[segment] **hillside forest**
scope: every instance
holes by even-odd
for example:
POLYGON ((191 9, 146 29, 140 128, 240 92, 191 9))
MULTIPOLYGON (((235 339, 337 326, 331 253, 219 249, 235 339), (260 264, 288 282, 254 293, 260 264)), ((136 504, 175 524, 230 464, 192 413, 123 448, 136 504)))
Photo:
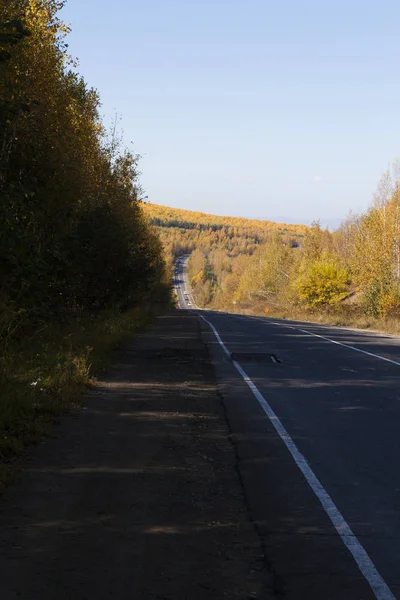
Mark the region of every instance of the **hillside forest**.
POLYGON ((158 230, 170 264, 177 255, 189 253, 188 273, 197 304, 204 308, 296 318, 307 318, 339 323, 351 323, 361 326, 384 325, 396 330, 400 311, 400 173, 396 162, 382 175, 370 207, 365 213, 358 215, 350 214, 333 233, 322 229, 317 221, 310 227, 216 216, 146 204, 145 210, 150 221, 158 230))
POLYGON ((100 95, 83 80, 67 51, 66 37, 69 31, 58 16, 64 3, 56 0, 11 0, 0 3, 0 381, 2 391, 0 402, 0 461, 16 454, 43 429, 46 419, 64 409, 68 401, 76 402, 78 390, 89 382, 94 367, 125 334, 144 322, 157 303, 169 303, 170 284, 160 242, 155 231, 148 224, 141 207, 137 156, 126 150, 115 131, 108 132, 100 119, 100 95))

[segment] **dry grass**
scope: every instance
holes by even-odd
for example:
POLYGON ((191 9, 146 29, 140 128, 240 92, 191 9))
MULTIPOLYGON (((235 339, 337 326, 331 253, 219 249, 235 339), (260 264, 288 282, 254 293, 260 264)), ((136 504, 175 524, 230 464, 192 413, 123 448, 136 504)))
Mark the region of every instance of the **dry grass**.
POLYGON ((291 320, 303 321, 320 324, 342 327, 346 327, 382 333, 388 333, 394 335, 400 335, 400 319, 392 316, 384 318, 379 318, 363 314, 360 308, 356 306, 342 306, 335 310, 313 311, 302 309, 298 307, 290 307, 278 309, 269 309, 265 312, 265 307, 259 306, 244 311, 248 314, 291 320))
POLYGON ((257 316, 287 320, 307 322, 317 324, 366 330, 377 333, 383 333, 390 334, 394 336, 400 336, 400 313, 397 315, 393 314, 385 317, 377 317, 366 315, 362 308, 357 304, 341 304, 337 307, 323 310, 310 310, 297 306, 273 306, 262 301, 246 305, 238 303, 234 305, 223 303, 216 305, 207 305, 204 309, 235 313, 244 315, 257 316))

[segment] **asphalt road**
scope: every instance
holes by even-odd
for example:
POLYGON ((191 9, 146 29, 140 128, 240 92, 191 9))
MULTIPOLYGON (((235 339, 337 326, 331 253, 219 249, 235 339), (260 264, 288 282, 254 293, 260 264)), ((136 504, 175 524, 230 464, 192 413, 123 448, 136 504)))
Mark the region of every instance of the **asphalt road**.
POLYGON ((275 575, 277 590, 287 599, 327 600, 368 599, 390 600, 400 595, 400 339, 389 336, 316 325, 198 310, 189 297, 190 307, 182 290, 188 291, 183 259, 178 262, 175 280, 181 308, 195 310, 202 318, 203 335, 210 351, 239 458, 240 471, 252 517, 256 522, 268 562, 275 575))
POLYGON ((189 284, 186 271, 187 262, 190 255, 185 255, 176 260, 175 269, 173 282, 174 284, 174 288, 178 297, 178 304, 180 308, 184 309, 188 309, 197 308, 194 301, 189 284))

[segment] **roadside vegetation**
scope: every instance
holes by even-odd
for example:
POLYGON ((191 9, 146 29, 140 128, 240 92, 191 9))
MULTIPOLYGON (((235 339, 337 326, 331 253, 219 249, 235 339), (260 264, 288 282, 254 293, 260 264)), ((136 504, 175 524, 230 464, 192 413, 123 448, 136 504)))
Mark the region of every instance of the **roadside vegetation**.
POLYGON ((54 417, 75 403, 97 369, 103 366, 112 348, 148 322, 156 312, 170 302, 169 275, 158 236, 143 214, 136 156, 125 150, 114 134, 108 135, 99 117, 100 97, 78 74, 68 54, 65 37, 69 31, 57 16, 64 3, 56 0, 12 0, 0 4, 0 362, 0 462, 5 473, 4 466, 44 432, 54 417))
POLYGON ((261 314, 285 318, 302 319, 340 325, 348 325, 400 333, 400 167, 395 163, 382 176, 370 207, 364 214, 348 216, 334 233, 324 229, 316 221, 311 227, 274 224, 269 222, 205 215, 156 206, 146 207, 147 215, 160 232, 169 262, 182 253, 192 253, 187 268, 196 303, 202 307, 251 314, 261 314))

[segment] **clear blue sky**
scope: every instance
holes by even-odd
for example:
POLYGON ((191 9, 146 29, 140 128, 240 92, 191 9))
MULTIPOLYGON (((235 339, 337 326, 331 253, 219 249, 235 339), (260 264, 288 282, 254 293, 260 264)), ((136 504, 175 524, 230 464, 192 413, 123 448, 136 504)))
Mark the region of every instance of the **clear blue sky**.
POLYGON ((101 94, 105 119, 108 123, 116 112, 121 116, 125 142, 141 155, 142 183, 151 202, 221 214, 271 218, 282 216, 305 222, 315 219, 343 218, 350 209, 357 212, 368 207, 379 175, 400 153, 400 3, 396 0, 273 0, 69 0, 61 15, 73 29, 68 41, 71 54, 79 58, 79 71, 101 94))

